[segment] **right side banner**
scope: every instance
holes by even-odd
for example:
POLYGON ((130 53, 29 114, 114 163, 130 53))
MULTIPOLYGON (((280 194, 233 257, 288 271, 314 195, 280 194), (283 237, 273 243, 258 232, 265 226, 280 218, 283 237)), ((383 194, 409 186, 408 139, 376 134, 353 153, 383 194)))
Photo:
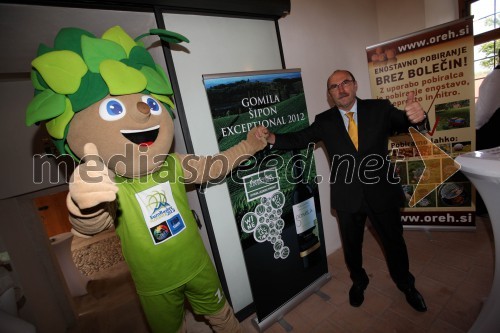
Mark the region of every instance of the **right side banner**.
POLYGON ((408 92, 413 91, 417 100, 427 113, 431 129, 420 139, 426 143, 421 144, 408 134, 391 137, 388 149, 391 156, 397 156, 396 170, 401 180, 407 201, 402 213, 402 222, 405 227, 475 227, 475 191, 469 180, 460 172, 455 172, 453 159, 457 156, 475 150, 474 97, 474 47, 471 17, 431 28, 366 48, 372 97, 379 99, 388 99, 399 109, 404 110, 408 92))

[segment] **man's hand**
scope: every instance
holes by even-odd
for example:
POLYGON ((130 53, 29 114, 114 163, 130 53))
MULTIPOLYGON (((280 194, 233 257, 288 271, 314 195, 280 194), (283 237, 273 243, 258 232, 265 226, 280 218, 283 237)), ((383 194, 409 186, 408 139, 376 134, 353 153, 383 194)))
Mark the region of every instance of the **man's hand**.
POLYGON ((94 143, 87 143, 84 147, 84 152, 83 163, 76 168, 71 178, 69 186, 69 193, 71 198, 80 210, 94 207, 104 202, 111 202, 115 200, 118 188, 114 181, 114 174, 105 165, 99 156, 97 148, 94 143))
POLYGON ((415 93, 411 90, 407 95, 407 97, 405 109, 406 114, 411 123, 416 124, 421 122, 426 118, 426 114, 419 102, 418 103, 415 99, 415 93))
POLYGON ((259 125, 258 127, 257 125, 256 135, 260 138, 264 138, 270 144, 274 144, 275 142, 275 137, 274 133, 270 132, 267 128, 261 125, 259 125))

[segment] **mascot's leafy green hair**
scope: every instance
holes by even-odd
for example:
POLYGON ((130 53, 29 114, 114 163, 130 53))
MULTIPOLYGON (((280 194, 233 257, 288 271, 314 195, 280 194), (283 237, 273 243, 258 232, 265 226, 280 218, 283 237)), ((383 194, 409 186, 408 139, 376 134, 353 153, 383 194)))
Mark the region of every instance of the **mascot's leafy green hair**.
POLYGON ((41 44, 38 49, 37 56, 32 62, 31 80, 35 89, 35 96, 27 108, 26 123, 29 126, 46 120, 46 127, 57 148, 62 154, 67 153, 75 157, 66 142, 69 125, 74 114, 103 99, 108 95, 124 95, 138 93, 149 94, 163 103, 172 116, 173 103, 169 97, 173 92, 167 76, 163 70, 153 59, 140 40, 144 36, 157 35, 163 40, 172 43, 189 42, 187 38, 177 33, 161 29, 152 29, 147 33, 133 39, 118 25, 106 31, 100 39, 84 29, 68 28, 61 29, 55 39, 53 48, 41 44))

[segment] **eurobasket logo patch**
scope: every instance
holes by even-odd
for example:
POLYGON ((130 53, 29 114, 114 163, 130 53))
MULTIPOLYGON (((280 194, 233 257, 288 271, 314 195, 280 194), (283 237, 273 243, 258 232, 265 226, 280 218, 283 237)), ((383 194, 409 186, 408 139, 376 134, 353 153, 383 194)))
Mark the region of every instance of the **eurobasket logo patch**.
POLYGON ((156 191, 147 197, 148 201, 148 207, 152 212, 149 218, 153 221, 156 220, 161 219, 175 212, 171 205, 167 202, 165 192, 156 191))
POLYGON ((140 205, 147 227, 155 245, 163 242, 177 235, 185 229, 185 224, 178 210, 172 195, 170 184, 166 183, 159 184, 140 193, 136 193, 136 197, 140 205))

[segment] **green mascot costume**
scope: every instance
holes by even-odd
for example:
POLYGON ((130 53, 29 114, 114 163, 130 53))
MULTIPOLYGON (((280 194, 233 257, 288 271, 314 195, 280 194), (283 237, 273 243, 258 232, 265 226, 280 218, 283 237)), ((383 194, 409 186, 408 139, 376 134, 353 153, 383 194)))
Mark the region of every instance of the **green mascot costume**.
POLYGON ((26 124, 33 125, 43 121, 60 153, 69 154, 80 162, 71 177, 67 202, 74 233, 90 236, 114 226, 121 242, 123 255, 129 267, 148 322, 154 332, 184 332, 184 302, 187 297, 195 313, 205 316, 214 331, 232 333, 241 332, 241 328, 222 292, 219 280, 199 234, 197 224, 189 207, 185 189, 185 183, 201 183, 224 176, 234 167, 266 146, 266 140, 257 136, 255 129, 249 132, 246 140, 215 156, 200 156, 187 154, 169 153, 173 140, 174 131, 171 95, 172 91, 168 78, 140 41, 144 36, 155 35, 170 43, 188 42, 185 36, 157 28, 133 40, 119 25, 109 29, 99 38, 87 31, 76 28, 63 28, 56 37, 53 48, 40 44, 37 56, 32 62, 32 80, 35 90, 35 97, 28 106, 26 124))

